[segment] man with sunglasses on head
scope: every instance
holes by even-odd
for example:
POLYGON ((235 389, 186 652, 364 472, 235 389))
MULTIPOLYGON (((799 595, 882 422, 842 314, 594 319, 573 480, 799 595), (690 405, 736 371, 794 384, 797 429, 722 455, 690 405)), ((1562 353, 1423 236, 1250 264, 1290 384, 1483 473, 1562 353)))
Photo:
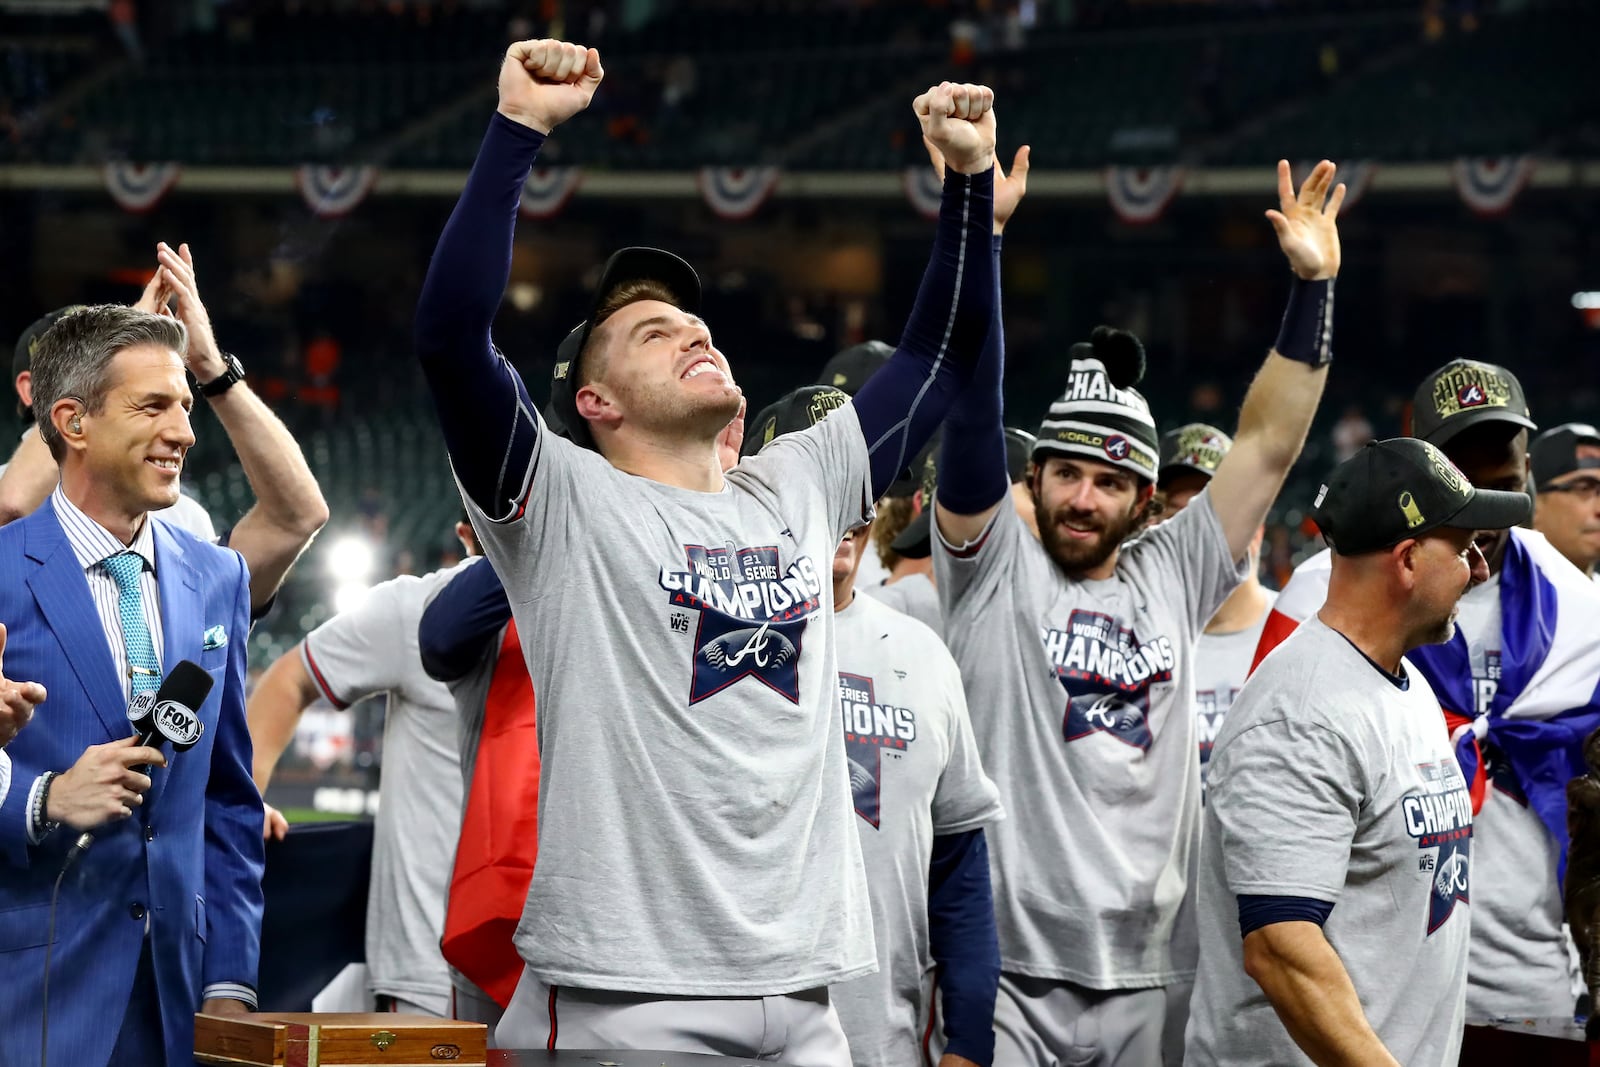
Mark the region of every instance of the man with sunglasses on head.
POLYGON ((1528 448, 1532 480, 1536 494, 1533 526, 1561 554, 1592 579, 1600 556, 1600 430, 1587 423, 1567 423, 1540 434, 1528 448))

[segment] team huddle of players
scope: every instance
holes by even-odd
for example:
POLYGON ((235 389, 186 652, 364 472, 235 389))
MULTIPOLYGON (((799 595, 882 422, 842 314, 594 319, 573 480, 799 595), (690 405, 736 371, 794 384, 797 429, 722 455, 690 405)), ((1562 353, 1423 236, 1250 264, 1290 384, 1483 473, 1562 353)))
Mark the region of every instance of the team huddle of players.
MULTIPOLYGON (((341 705, 387 689, 391 700, 367 947, 373 990, 394 1007, 493 1020, 501 1047, 659 1048, 818 1064, 1109 1064, 1347 1062, 1454 1063, 1465 1015, 1571 1016, 1574 1000, 1556 877, 1564 843, 1529 767, 1556 759, 1593 697, 1600 604, 1583 573, 1516 521, 1532 422, 1512 374, 1482 363, 1453 362, 1419 389, 1413 442, 1384 442, 1341 466, 1314 502, 1336 551, 1305 566, 1277 604, 1256 578, 1263 522, 1302 446, 1329 374, 1341 187, 1324 162, 1296 190, 1284 163, 1272 223, 1290 268, 1288 310, 1233 429, 1188 425, 1163 436, 1138 389, 1145 354, 1132 336, 1101 327, 1061 367, 1067 385, 1032 434, 1004 426, 1000 238, 1025 192, 1027 150, 1001 171, 991 91, 945 82, 913 103, 945 187, 933 252, 901 343, 849 349, 808 385, 748 421, 731 368, 700 317, 700 282, 686 262, 658 249, 625 249, 608 261, 588 316, 562 343, 543 410, 488 336, 507 279, 518 192, 547 135, 586 107, 604 74, 594 49, 534 40, 511 46, 500 76, 500 106, 435 254, 418 307, 416 341, 468 512, 457 532, 481 557, 422 579, 398 579, 311 634, 264 678, 251 705, 252 731, 287 722, 319 693, 341 705), (1390 581, 1391 554, 1403 608, 1460 614, 1461 633, 1424 662, 1381 657, 1334 624, 1342 588, 1390 581), (1285 966, 1327 949, 1338 974, 1285 966), (1286 642, 1245 685, 1258 645, 1286 642)), ((1600 435, 1568 426, 1539 439, 1532 466, 1545 515, 1596 499, 1600 435)), ((280 753, 257 736, 259 782, 280 753)))

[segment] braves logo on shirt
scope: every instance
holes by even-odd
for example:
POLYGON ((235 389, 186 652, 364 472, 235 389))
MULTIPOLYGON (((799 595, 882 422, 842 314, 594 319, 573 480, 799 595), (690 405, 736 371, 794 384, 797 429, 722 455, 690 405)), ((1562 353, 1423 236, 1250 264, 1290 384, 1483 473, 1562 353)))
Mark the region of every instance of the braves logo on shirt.
POLYGON ((1042 628, 1041 637, 1055 674, 1069 696, 1063 722, 1063 738, 1067 743, 1098 733, 1108 734, 1126 744, 1147 752, 1153 739, 1148 722, 1150 684, 1170 680, 1177 660, 1171 641, 1163 635, 1145 641, 1113 615, 1085 610, 1073 610, 1064 629, 1042 628))
POLYGON ((876 829, 880 827, 882 804, 882 764, 884 751, 903 752, 916 738, 916 717, 910 709, 879 703, 875 696, 873 679, 841 671, 839 675, 839 695, 850 781, 856 813, 876 829))
POLYGON ((751 676, 794 703, 799 704, 799 664, 806 621, 820 607, 823 588, 816 568, 809 557, 801 557, 780 572, 778 547, 736 548, 730 544, 718 547, 685 545, 686 570, 661 569, 659 581, 673 607, 699 612, 689 702, 691 706, 751 676))
POLYGON ((1216 740, 1228 710, 1240 691, 1235 686, 1223 689, 1211 690, 1197 690, 1195 694, 1196 723, 1200 758, 1203 779, 1216 740))
POLYGON ((1455 761, 1453 757, 1417 766, 1425 784, 1422 789, 1409 793, 1402 799, 1401 810, 1407 832, 1427 854, 1419 858, 1419 872, 1431 873, 1427 932, 1430 936, 1450 918, 1457 902, 1468 903, 1472 825, 1471 798, 1455 761))

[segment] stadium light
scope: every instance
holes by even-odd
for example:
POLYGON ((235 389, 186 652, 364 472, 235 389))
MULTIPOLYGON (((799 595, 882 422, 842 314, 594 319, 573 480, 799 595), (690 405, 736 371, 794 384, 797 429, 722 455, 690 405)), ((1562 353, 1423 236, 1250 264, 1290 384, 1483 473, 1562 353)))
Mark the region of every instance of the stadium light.
POLYGON ((1584 291, 1574 293, 1571 298, 1571 303, 1574 308, 1580 310, 1600 310, 1600 291, 1584 291))
POLYGON ((334 613, 341 614, 357 608, 371 589, 364 583, 352 582, 341 583, 336 589, 333 598, 334 613))
POLYGON ((369 540, 361 535, 351 534, 340 538, 332 543, 325 558, 326 569, 330 575, 343 582, 365 585, 371 577, 377 562, 375 548, 369 540))

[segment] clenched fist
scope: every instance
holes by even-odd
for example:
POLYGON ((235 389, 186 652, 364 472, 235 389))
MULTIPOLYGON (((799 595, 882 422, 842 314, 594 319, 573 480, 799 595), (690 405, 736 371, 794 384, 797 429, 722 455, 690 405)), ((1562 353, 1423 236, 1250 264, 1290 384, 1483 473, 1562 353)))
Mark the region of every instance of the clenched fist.
POLYGON ((499 112, 512 120, 546 134, 588 106, 604 74, 597 50, 579 45, 546 39, 517 42, 508 48, 499 76, 499 112))
POLYGON ((948 167, 962 174, 978 174, 991 169, 995 162, 996 126, 993 108, 993 91, 986 86, 944 82, 919 96, 912 102, 925 138, 940 154, 948 167))

